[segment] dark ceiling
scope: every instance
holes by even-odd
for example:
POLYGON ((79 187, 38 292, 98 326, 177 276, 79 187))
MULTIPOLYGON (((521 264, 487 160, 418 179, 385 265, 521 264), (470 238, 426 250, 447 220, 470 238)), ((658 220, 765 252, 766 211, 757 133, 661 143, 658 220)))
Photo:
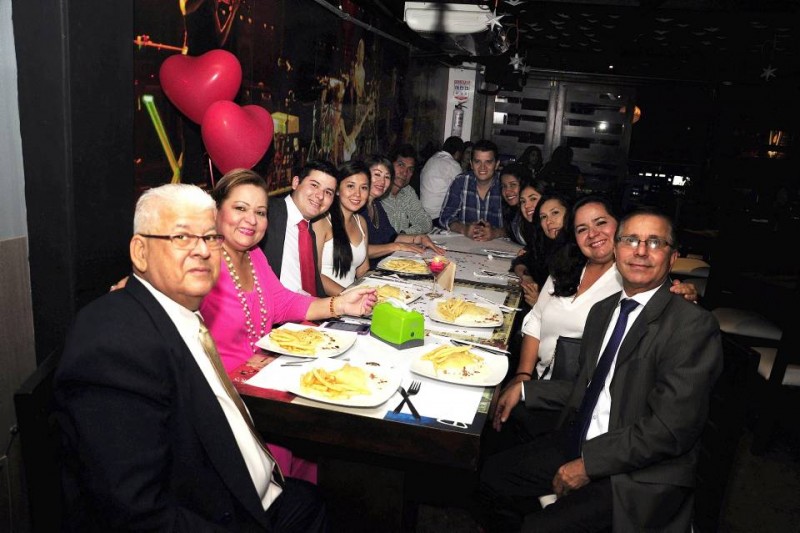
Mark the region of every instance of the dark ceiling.
POLYGON ((439 34, 423 34, 421 40, 403 22, 404 0, 371 0, 361 2, 354 0, 363 9, 392 20, 393 27, 415 43, 414 54, 456 64, 464 61, 511 66, 512 58, 516 53, 532 71, 556 71, 574 73, 607 74, 649 79, 671 79, 750 84, 800 82, 800 20, 797 0, 586 0, 582 2, 522 0, 463 1, 455 0, 448 2, 489 5, 499 15, 510 49, 502 55, 488 46, 491 30, 471 35, 465 48, 463 37, 439 34))

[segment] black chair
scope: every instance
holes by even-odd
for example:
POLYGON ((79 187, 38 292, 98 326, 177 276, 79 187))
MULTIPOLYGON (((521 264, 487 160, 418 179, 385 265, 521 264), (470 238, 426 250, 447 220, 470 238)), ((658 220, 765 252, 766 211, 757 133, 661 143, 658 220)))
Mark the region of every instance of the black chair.
POLYGON ((53 379, 60 355, 60 350, 50 354, 38 368, 26 380, 14 395, 15 408, 23 461, 24 485, 26 489, 29 514, 32 532, 52 532, 61 530, 62 496, 60 462, 60 437, 53 413, 53 379))
POLYGON ((797 410, 800 406, 800 337, 796 327, 787 327, 777 347, 754 347, 761 357, 758 368, 756 391, 757 405, 751 452, 755 455, 762 455, 767 449, 775 429, 783 414, 789 417, 789 421, 795 421, 797 410))
POLYGON ((752 275, 759 272, 767 273, 773 262, 765 261, 770 255, 768 246, 774 243, 770 234, 761 228, 753 228, 751 223, 745 220, 729 223, 721 229, 712 253, 712 264, 700 303, 715 315, 723 332, 737 336, 740 341, 749 346, 775 346, 782 335, 781 325, 775 320, 774 302, 748 274, 752 275))
POLYGON ((708 420, 701 436, 700 453, 697 468, 697 485, 695 491, 695 512, 693 522, 693 530, 698 533, 715 532, 719 530, 720 515, 725 505, 729 478, 736 458, 740 438, 746 425, 747 402, 751 400, 746 392, 756 373, 759 357, 755 351, 742 343, 733 336, 723 333, 722 337, 724 360, 723 372, 711 392, 708 420))

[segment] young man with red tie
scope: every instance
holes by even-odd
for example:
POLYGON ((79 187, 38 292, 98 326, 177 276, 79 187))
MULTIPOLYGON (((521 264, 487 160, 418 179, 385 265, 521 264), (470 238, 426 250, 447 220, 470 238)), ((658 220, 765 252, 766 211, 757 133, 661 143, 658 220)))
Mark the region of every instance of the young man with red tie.
POLYGON ((309 161, 299 174, 292 179, 292 192, 284 197, 270 197, 268 209, 268 229, 260 245, 266 256, 271 267, 284 286, 291 290, 308 293, 313 296, 326 297, 316 265, 318 264, 314 233, 309 222, 327 212, 332 204, 336 189, 336 168, 329 161, 309 161))

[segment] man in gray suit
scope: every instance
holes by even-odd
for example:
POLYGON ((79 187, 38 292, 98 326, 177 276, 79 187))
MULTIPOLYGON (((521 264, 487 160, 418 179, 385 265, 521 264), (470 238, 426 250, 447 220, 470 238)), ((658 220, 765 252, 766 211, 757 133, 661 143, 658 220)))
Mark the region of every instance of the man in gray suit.
POLYGON ((529 381, 513 385, 521 389, 519 398, 530 408, 563 407, 558 430, 532 442, 489 457, 481 471, 482 520, 491 531, 600 531, 613 527, 614 531, 661 531, 690 532, 694 500, 693 491, 700 436, 707 419, 709 394, 722 369, 722 351, 718 324, 710 313, 669 292, 669 271, 678 254, 673 224, 667 216, 651 210, 638 210, 621 219, 616 235, 616 265, 623 279, 623 291, 597 303, 588 314, 581 349, 585 363, 574 386, 552 381, 529 381), (542 510, 538 497, 554 493, 558 500, 542 510))

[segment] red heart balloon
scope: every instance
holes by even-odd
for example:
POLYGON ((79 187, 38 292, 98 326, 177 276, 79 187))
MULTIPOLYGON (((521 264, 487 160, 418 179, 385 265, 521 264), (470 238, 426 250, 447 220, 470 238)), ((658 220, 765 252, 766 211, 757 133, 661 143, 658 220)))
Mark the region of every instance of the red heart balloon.
POLYGON ((207 151, 214 165, 223 173, 235 168, 252 168, 264 155, 272 142, 274 131, 274 125, 270 113, 262 107, 254 105, 241 106, 229 101, 219 101, 210 105, 201 122, 201 135, 207 151))
POLYGON ((186 56, 178 54, 168 57, 162 64, 159 71, 159 77, 162 89, 171 102, 185 115, 195 123, 200 124, 204 114, 210 105, 221 100, 231 101, 237 96, 242 80, 242 69, 240 63, 234 54, 218 48, 196 57, 186 56))

